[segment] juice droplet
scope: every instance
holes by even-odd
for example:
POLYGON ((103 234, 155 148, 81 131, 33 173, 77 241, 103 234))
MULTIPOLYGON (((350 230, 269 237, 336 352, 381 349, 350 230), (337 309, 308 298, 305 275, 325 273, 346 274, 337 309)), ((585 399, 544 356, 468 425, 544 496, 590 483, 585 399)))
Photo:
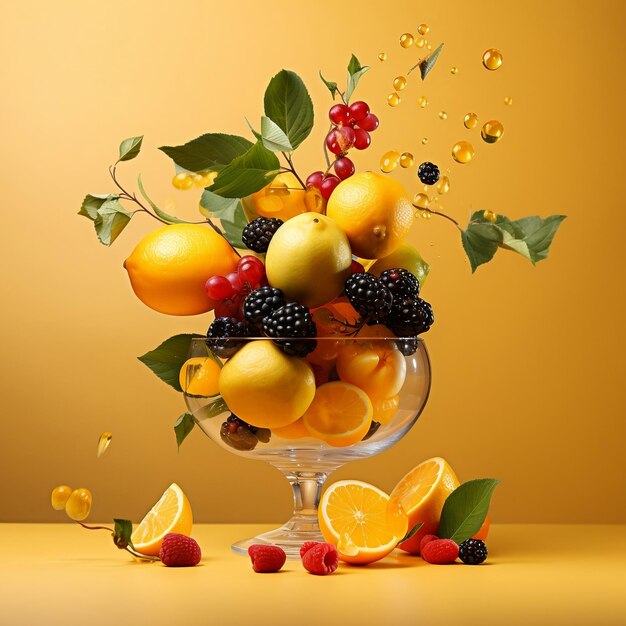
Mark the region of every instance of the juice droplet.
POLYGON ((487 210, 486 209, 483 213, 483 217, 488 221, 492 222, 496 222, 497 218, 497 216, 494 212, 487 210))
POLYGON ((465 115, 464 120, 464 125, 467 129, 471 129, 476 127, 478 123, 478 116, 476 113, 470 112, 465 115))
MULTIPOLYGON (((431 49, 432 51, 432 46, 429 42, 428 44, 427 42, 426 49, 430 51, 431 49)), ((431 215, 427 216, 430 217, 430 216, 431 215)))
POLYGON ((419 25, 417 30, 420 35, 425 35, 429 32, 429 28, 428 24, 423 23, 419 25))
POLYGON ((442 120, 446 120, 448 116, 446 112, 445 111, 441 111, 438 113, 438 117, 442 120))
POLYGON ((97 458, 102 456, 109 446, 113 435, 109 432, 103 432, 100 436, 98 441, 97 450, 97 458))
POLYGON ((413 204, 416 208, 421 209, 427 209, 429 206, 430 200, 427 194, 423 193, 416 193, 413 198, 413 204))
POLYGON ((503 59, 502 53, 498 49, 492 48, 485 51, 482 58, 482 62, 484 67, 489 70, 493 71, 498 69, 502 65, 503 59))
POLYGON ((393 84, 394 90, 395 88, 398 92, 399 91, 403 90, 406 86, 407 85, 407 81, 405 77, 403 76, 399 76, 394 79, 393 84))
POLYGON ((454 66, 450 68, 450 73, 454 75, 458 74, 459 70, 458 67, 454 66))
POLYGON ((406 48, 408 48, 413 45, 414 41, 414 40, 413 36, 409 33, 405 33, 401 35, 400 39, 400 43, 401 47, 406 48))
POLYGON ((504 99, 504 104, 508 106, 512 105, 513 103, 513 98, 509 96, 506 96, 504 99))
POLYGON ((426 43, 426 39, 422 37, 417 37, 415 40, 415 46, 419 48, 423 48, 424 47, 426 43))
POLYGON ((497 142, 503 135, 504 131, 504 127, 499 121, 495 120, 490 120, 484 124, 481 130, 481 136, 484 141, 491 144, 497 142))
POLYGON ((422 211, 421 216, 422 218, 426 219, 430 219, 431 217, 431 212, 428 210, 424 210, 426 211, 422 211))
POLYGON ((425 137, 423 138, 422 138, 421 142, 423 145, 427 145, 429 140, 427 140, 429 139, 425 137))
POLYGON ((384 173, 389 173, 394 170, 397 166, 400 160, 401 156, 399 152, 395 150, 390 150, 382 155, 380 159, 380 170, 384 173))
POLYGON ((380 52, 378 55, 378 60, 379 58, 380 62, 384 62, 387 58, 387 54, 384 52, 380 52))
POLYGON ((417 101, 418 105, 420 108, 424 108, 428 105, 428 101, 426 97, 424 96, 420 96, 417 101))
POLYGON ((450 187, 450 181, 448 176, 444 175, 440 179, 437 186, 437 192, 443 195, 447 193, 449 191, 450 187))
POLYGON ((387 100, 389 106, 394 107, 398 106, 401 100, 399 95, 395 92, 393 92, 388 95, 387 100))
POLYGON ((451 152, 453 157, 455 161, 462 164, 469 163, 473 159, 474 153, 474 149, 471 143, 464 141, 459 141, 453 145, 451 152))
POLYGON ((400 157, 400 161, 399 162, 402 168, 407 168, 411 167, 414 163, 414 155, 408 152, 403 152, 400 157))

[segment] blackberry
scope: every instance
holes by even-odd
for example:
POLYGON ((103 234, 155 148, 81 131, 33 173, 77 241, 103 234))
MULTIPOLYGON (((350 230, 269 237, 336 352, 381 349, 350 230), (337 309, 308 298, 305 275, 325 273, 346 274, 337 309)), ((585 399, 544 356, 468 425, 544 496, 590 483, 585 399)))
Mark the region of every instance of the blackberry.
POLYGON ((260 333, 263 326, 263 320, 272 313, 286 304, 282 291, 276 288, 265 286, 251 292, 245 299, 243 306, 243 315, 245 320, 252 328, 255 332, 260 333))
POLYGON ((394 300, 401 298, 417 297, 419 295, 420 285, 418 279, 408 270, 400 268, 386 270, 380 274, 380 281, 391 293, 394 300))
POLYGON ((417 351, 418 347, 418 337, 402 337, 397 340, 396 344, 400 352, 405 356, 411 356, 417 351))
POLYGON ((267 443, 271 437, 271 431, 268 429, 255 427, 245 422, 235 415, 231 413, 225 422, 223 422, 220 428, 220 437, 226 444, 235 449, 241 451, 249 451, 254 449, 259 442, 267 443))
POLYGON ((471 539, 471 538, 462 542, 459 547, 459 557, 463 563, 470 565, 475 565, 480 564, 486 560, 488 553, 487 547, 483 541, 478 539, 471 539))
POLYGON ((375 275, 368 273, 357 273, 349 276, 345 282, 344 288, 345 294, 348 299, 357 312, 364 317, 369 325, 379 324, 383 322, 391 310, 393 298, 391 293, 375 275))
POLYGON ((248 248, 258 253, 265 253, 272 238, 280 226, 284 223, 282 219, 273 218, 258 217, 244 227, 242 234, 242 241, 248 248))
POLYGON ((386 322, 387 326, 399 337, 412 337, 428 331, 434 322, 434 317, 431 305, 418 297, 414 298, 406 298, 395 301, 393 304, 392 310, 386 322))
POLYGON ((217 317, 211 324, 207 333, 207 345, 212 352, 221 357, 226 358, 231 358, 243 344, 243 342, 235 338, 245 337, 247 333, 244 323, 233 317, 217 317))
POLYGON ((433 163, 429 162, 424 162, 419 165, 418 171, 418 175, 419 179, 423 184, 428 185, 434 185, 438 181, 440 176, 440 172, 438 166, 433 163))
POLYGON ((270 316, 264 318, 263 330, 266 335, 275 339, 274 343, 280 347, 285 353, 291 356, 305 356, 316 348, 317 342, 309 339, 317 337, 317 329, 308 308, 298 303, 290 303, 274 311, 270 316), (298 341, 298 338, 308 338, 308 341, 298 341))

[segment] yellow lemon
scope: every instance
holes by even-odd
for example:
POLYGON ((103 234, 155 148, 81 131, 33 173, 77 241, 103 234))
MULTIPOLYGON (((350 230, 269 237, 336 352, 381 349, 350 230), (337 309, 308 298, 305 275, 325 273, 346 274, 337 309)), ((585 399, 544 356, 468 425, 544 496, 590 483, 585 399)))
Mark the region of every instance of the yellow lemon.
POLYGON ((231 358, 225 364, 221 371, 219 381, 220 393, 231 411, 243 420, 257 427, 264 428, 278 428, 289 425, 303 415, 313 400, 315 393, 315 381, 313 372, 309 364, 302 359, 288 356, 270 340, 254 340, 246 344, 231 358))
POLYGON ((257 192, 243 199, 242 203, 246 212, 251 219, 258 216, 279 218, 284 221, 309 210, 310 200, 306 191, 291 172, 286 172, 277 175, 270 183, 257 192))
POLYGON ((205 283, 208 278, 215 275, 225 275, 235 270, 238 258, 235 252, 225 239, 208 226, 188 224, 175 224, 159 228, 142 239, 125 262, 124 267, 128 272, 132 288, 139 299, 149 307, 159 312, 174 315, 191 315, 203 313, 213 309, 216 303, 206 295, 205 283))
POLYGON ((329 199, 327 207, 327 216, 334 220, 346 234, 354 254, 365 259, 376 259, 389 255, 401 244, 408 234, 413 222, 413 208, 406 192, 400 183, 393 179, 373 172, 365 172, 354 175, 339 184, 329 199))
POLYGON ((378 276, 384 271, 390 269, 402 268, 411 272, 418 280, 422 287, 430 269, 429 264, 423 259, 417 249, 409 244, 401 244, 395 251, 388 255, 375 261, 366 271, 378 276))
POLYGON ((282 290, 288 301, 296 301, 310 308, 318 307, 336 298, 343 291, 344 283, 349 274, 352 261, 351 249, 347 237, 334 221, 323 215, 311 212, 296 216, 283 224, 272 238, 266 256, 266 270, 268 281, 272 286, 282 290))

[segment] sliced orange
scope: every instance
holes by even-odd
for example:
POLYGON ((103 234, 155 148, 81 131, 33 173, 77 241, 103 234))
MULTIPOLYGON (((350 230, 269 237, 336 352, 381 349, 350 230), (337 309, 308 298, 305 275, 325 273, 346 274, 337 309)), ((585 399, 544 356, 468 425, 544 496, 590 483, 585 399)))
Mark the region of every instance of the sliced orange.
POLYGON ((366 393, 356 386, 348 383, 337 381, 320 385, 316 390, 314 399, 309 407, 302 417, 303 423, 311 435, 318 438, 335 447, 345 447, 361 441, 368 431, 372 422, 373 410, 372 403, 366 393))
POLYGON ((332 484, 324 493, 319 504, 318 517, 321 531, 325 540, 337 547, 340 559, 346 562, 358 564, 367 564, 381 559, 390 553, 406 533, 408 526, 408 520, 406 514, 391 503, 388 495, 371 484, 354 480, 343 480, 332 484))
POLYGON ((282 427, 272 429, 272 433, 277 436, 287 439, 296 439, 310 437, 311 435, 307 429, 302 418, 300 418, 292 423, 282 427))
POLYGON ((158 555, 164 536, 169 533, 178 533, 189 536, 191 532, 193 519, 190 503, 180 487, 176 483, 172 483, 157 502, 133 531, 131 539, 135 549, 142 554, 151 555, 158 555))
POLYGON ((185 394, 197 396, 212 396, 219 393, 219 384, 218 384, 221 368, 218 362, 212 358, 208 357, 194 357, 187 360, 183 365, 179 373, 179 384, 185 394))
POLYGON ((419 531, 408 540, 400 544, 400 548, 410 553, 419 554, 419 545, 422 537, 427 534, 437 534, 442 508, 447 497, 459 484, 458 478, 449 464, 442 457, 434 457, 418 465, 405 475, 394 488, 390 496, 391 501, 405 510, 409 517, 409 524, 410 528, 421 522, 423 525, 419 531))

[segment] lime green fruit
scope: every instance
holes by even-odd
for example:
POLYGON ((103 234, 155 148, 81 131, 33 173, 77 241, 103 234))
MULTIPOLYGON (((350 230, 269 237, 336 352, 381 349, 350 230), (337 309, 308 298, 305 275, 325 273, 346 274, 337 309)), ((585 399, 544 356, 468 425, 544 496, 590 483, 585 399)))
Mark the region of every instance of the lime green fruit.
POLYGON ((336 298, 342 291, 352 263, 351 249, 346 235, 332 219, 320 214, 307 212, 291 218, 280 227, 272 238, 266 256, 266 273, 270 285, 283 291, 287 301, 296 301, 310 308, 322 305, 336 298))
POLYGON ((400 268, 406 269, 415 275, 418 279, 422 287, 430 269, 429 264, 423 259, 418 251, 412 246, 408 244, 401 244, 394 252, 389 255, 378 260, 370 267, 368 271, 377 276, 387 269, 400 268))

